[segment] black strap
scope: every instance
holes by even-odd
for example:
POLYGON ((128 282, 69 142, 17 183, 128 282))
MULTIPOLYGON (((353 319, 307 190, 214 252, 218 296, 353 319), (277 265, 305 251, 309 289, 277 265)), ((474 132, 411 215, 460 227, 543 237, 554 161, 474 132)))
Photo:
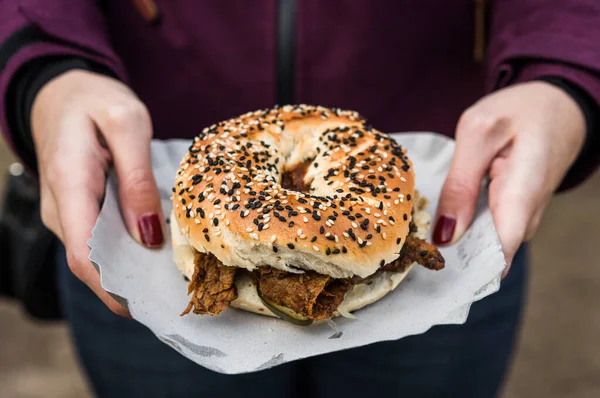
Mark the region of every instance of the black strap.
POLYGON ((295 32, 296 4, 296 0, 279 0, 278 16, 277 55, 277 101, 279 105, 293 104, 295 99, 295 42, 296 36, 295 32))

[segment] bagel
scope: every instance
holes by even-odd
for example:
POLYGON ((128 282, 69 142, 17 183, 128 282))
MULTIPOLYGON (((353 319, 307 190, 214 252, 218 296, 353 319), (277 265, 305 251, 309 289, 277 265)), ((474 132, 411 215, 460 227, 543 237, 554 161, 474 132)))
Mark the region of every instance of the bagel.
POLYGON ((171 224, 175 263, 190 280, 189 293, 195 293, 186 311, 216 315, 230 305, 255 312, 281 316, 281 312, 272 309, 293 307, 294 317, 312 320, 328 319, 336 314, 338 309, 351 311, 377 300, 397 286, 414 262, 425 262, 435 269, 443 268, 443 259, 437 250, 421 240, 427 225, 416 226, 412 221, 416 210, 421 224, 428 224, 429 217, 417 205, 412 164, 403 148, 387 135, 373 128, 357 112, 304 105, 297 105, 251 112, 206 128, 195 139, 180 163, 173 190, 171 224), (414 245, 420 245, 422 256, 409 263, 400 253, 414 251, 414 245), (411 248, 403 248, 411 233, 411 248), (296 296, 307 300, 300 305, 296 296))

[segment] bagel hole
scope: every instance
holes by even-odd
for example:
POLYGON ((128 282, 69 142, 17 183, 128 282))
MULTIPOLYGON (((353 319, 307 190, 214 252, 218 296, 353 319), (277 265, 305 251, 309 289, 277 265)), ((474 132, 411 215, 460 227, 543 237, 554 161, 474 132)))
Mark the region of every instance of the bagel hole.
POLYGON ((309 167, 312 163, 312 159, 298 164, 288 169, 285 169, 282 174, 281 186, 285 189, 300 192, 309 192, 310 188, 310 183, 305 183, 305 176, 309 167))

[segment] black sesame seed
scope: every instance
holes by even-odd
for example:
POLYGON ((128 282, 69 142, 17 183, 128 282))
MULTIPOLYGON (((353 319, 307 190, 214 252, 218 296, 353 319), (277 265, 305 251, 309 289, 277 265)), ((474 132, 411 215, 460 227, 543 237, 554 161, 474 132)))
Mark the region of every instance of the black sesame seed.
POLYGON ((420 252, 420 256, 423 257, 424 257, 429 253, 425 250, 424 250, 420 252))
POLYGON ((343 253, 347 253, 347 249, 344 245, 344 247, 342 247, 342 251, 343 253))
POLYGON ((204 228, 202 231, 203 233, 207 233, 208 232, 208 228, 204 228))
POLYGON ((401 238, 397 238, 397 244, 400 244, 401 242, 401 238))
POLYGON ((403 214, 403 220, 406 221, 407 221, 408 218, 407 214, 403 214))
POLYGON ((210 239, 208 234, 205 234, 204 236, 207 242, 210 242, 210 239))
POLYGON ((321 234, 324 234, 325 232, 325 230, 323 226, 321 226, 319 230, 321 234))
POLYGON ((219 221, 217 220, 219 219, 215 218, 213 220, 213 224, 214 226, 218 226, 219 221))
POLYGON ((278 252, 278 248, 275 246, 273 246, 273 250, 276 254, 278 252))
POLYGON ((380 267, 383 267, 385 264, 385 260, 381 260, 380 265, 380 267))
POLYGON ((290 243, 287 244, 288 248, 289 248, 293 250, 295 248, 294 244, 290 243))
POLYGON ((332 249, 328 248, 326 250, 326 255, 330 255, 331 254, 331 250, 332 249))

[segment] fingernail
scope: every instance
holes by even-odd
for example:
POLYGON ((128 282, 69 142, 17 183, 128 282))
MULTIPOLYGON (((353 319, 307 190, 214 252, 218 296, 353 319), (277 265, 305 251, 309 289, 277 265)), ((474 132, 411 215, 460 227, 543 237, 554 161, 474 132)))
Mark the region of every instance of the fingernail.
POLYGON ((140 238, 143 244, 150 247, 153 247, 162 245, 164 241, 164 237, 162 228, 158 214, 153 213, 151 214, 145 214, 140 217, 138 223, 138 227, 140 235, 140 238))
POLYGON ((454 234, 455 229, 456 225, 456 220, 454 217, 443 215, 441 215, 438 219, 437 223, 434 230, 433 236, 433 240, 435 244, 446 244, 450 242, 454 234))

